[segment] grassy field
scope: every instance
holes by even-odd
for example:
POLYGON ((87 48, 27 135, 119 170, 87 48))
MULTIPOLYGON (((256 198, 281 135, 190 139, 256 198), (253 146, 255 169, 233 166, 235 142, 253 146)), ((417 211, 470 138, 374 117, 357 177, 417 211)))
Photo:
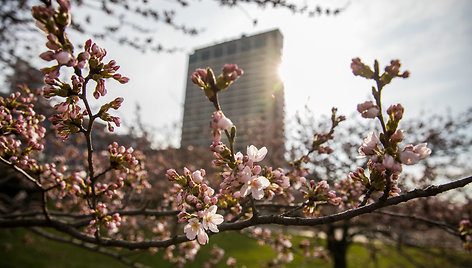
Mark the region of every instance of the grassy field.
MULTIPOLYGON (((96 267, 105 268, 114 268, 129 267, 110 257, 94 252, 63 243, 47 240, 24 229, 18 228, 16 229, 0 230, 0 267, 7 268, 23 267, 72 268, 96 267)), ((406 248, 400 253, 391 246, 376 246, 375 258, 365 246, 359 244, 355 244, 349 248, 348 257, 348 263, 351 268, 359 267, 363 268, 386 267, 465 267, 472 267, 472 255, 461 252, 445 252, 435 249, 422 250, 406 248)), ((202 267, 204 261, 210 257, 209 251, 214 243, 225 250, 224 261, 229 255, 238 259, 238 267, 244 265, 249 268, 256 267, 264 267, 266 263, 276 256, 269 246, 258 246, 256 242, 235 232, 229 232, 212 236, 209 245, 202 247, 194 262, 188 264, 184 267, 202 267)), ((161 253, 153 254, 146 252, 138 252, 122 251, 121 253, 152 267, 177 267, 163 259, 161 253)), ((286 267, 332 267, 332 264, 321 260, 308 261, 301 257, 295 257, 294 261, 286 267)), ((218 267, 226 267, 223 260, 218 267)))

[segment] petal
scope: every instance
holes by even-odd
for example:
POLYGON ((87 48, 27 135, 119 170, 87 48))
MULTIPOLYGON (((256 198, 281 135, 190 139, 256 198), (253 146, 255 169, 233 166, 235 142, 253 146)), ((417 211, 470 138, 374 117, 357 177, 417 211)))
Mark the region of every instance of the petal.
POLYGON ((258 188, 260 188, 264 189, 267 188, 270 184, 270 183, 268 179, 262 176, 261 176, 257 178, 256 177, 258 188))
POLYGON ((255 160, 258 160, 253 162, 258 162, 263 160, 265 157, 268 151, 266 147, 262 147, 258 152, 257 155, 257 159, 255 160))
POLYGON ((251 176, 251 171, 250 167, 246 166, 241 172, 241 175, 239 179, 242 183, 247 183, 251 176))
POLYGON ((249 183, 245 183, 242 187, 240 191, 241 192, 241 196, 243 197, 247 196, 248 193, 251 187, 250 187, 249 183))
POLYGON ((223 216, 219 214, 215 214, 212 218, 212 223, 213 223, 217 225, 221 224, 224 221, 224 217, 223 216))
POLYGON ((249 155, 254 156, 257 152, 258 151, 256 147, 253 145, 249 145, 251 146, 247 146, 247 153, 248 157, 249 155))
POLYGON ((217 233, 220 231, 218 230, 217 225, 213 224, 212 224, 208 226, 210 227, 209 228, 212 232, 217 233))
POLYGON ((209 239, 208 236, 205 231, 204 232, 203 230, 198 233, 198 242, 202 245, 203 245, 207 243, 209 239))
POLYGON ((208 208, 208 212, 212 214, 212 215, 216 213, 217 209, 217 206, 215 205, 213 205, 208 208))
POLYGON ((252 190, 252 195, 254 199, 259 200, 263 198, 264 197, 264 193, 263 189, 261 189, 253 187, 252 190))
POLYGON ((193 229, 191 225, 192 224, 188 224, 184 227, 184 231, 186 235, 186 237, 190 240, 196 239, 195 238, 197 233, 193 229))

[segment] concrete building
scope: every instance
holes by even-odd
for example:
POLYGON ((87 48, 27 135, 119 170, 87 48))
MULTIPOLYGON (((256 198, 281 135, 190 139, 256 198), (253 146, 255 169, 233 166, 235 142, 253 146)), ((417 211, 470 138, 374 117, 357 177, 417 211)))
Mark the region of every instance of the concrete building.
POLYGON ((217 77, 225 64, 236 64, 244 70, 244 74, 226 90, 219 93, 219 101, 225 115, 233 121, 237 128, 236 150, 245 153, 247 145, 253 144, 258 147, 265 146, 269 149, 269 157, 276 163, 282 160, 284 152, 284 88, 278 73, 278 69, 281 62, 283 43, 283 37, 278 29, 250 36, 243 36, 239 39, 197 49, 189 57, 187 81, 181 141, 181 147, 208 147, 211 143, 209 123, 214 109, 213 105, 206 99, 203 91, 191 82, 190 75, 198 68, 212 67, 217 77))

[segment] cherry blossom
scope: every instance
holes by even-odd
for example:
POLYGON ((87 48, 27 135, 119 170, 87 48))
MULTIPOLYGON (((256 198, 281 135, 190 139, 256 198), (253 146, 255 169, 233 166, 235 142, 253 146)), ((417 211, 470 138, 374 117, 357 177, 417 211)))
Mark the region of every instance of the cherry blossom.
POLYGON ((379 141, 377 137, 374 133, 375 132, 370 132, 366 138, 364 140, 361 146, 358 151, 361 156, 371 155, 375 154, 375 148, 376 150, 378 143, 379 145, 379 141))
POLYGON ((247 147, 247 154, 250 160, 252 160, 255 164, 255 162, 259 162, 263 160, 268 152, 266 147, 262 147, 261 149, 257 149, 254 145, 251 145, 247 147))
POLYGON ((371 118, 371 119, 375 118, 379 115, 380 111, 378 107, 375 105, 374 105, 372 101, 367 101, 361 104, 358 104, 357 109, 360 114, 361 112, 362 117, 367 118, 371 118))
POLYGON ((427 158, 431 153, 431 149, 427 148, 427 143, 422 143, 415 146, 411 145, 406 146, 400 154, 400 159, 403 164, 410 165, 416 164, 421 159, 427 158))
POLYGON ((263 198, 264 196, 264 191, 262 191, 268 187, 269 187, 270 183, 268 179, 264 177, 260 176, 261 177, 254 177, 252 178, 242 186, 241 191, 241 196, 244 197, 251 193, 254 199, 259 200, 263 198))
POLYGON ((203 212, 203 225, 204 229, 208 230, 208 229, 215 233, 219 232, 217 225, 221 224, 224 220, 223 216, 218 214, 216 214, 217 210, 217 205, 213 205, 208 208, 206 208, 203 212))
POLYGON ((188 224, 184 227, 184 231, 186 235, 186 236, 189 240, 193 240, 197 237, 198 242, 202 245, 203 245, 207 243, 209 239, 201 222, 196 218, 191 218, 188 222, 188 224))

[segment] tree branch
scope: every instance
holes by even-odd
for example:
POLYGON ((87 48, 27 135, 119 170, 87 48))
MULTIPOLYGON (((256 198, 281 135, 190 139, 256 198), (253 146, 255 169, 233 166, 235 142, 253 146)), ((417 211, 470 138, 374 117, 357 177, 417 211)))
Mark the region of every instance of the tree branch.
POLYGON ((459 233, 457 228, 454 227, 442 222, 436 221, 419 216, 411 215, 400 213, 388 211, 384 211, 380 210, 379 211, 375 211, 374 213, 391 216, 396 217, 406 218, 425 223, 429 225, 433 225, 443 229, 447 232, 451 234, 456 236, 460 236, 460 233, 459 233))
POLYGON ((43 191, 44 189, 42 185, 39 181, 34 178, 24 170, 19 167, 15 165, 11 162, 7 160, 0 156, 0 161, 14 169, 15 171, 19 173, 28 180, 35 184, 37 187, 43 191))
MULTIPOLYGON (((332 223, 353 218, 357 216, 369 213, 381 208, 394 205, 414 199, 425 197, 430 197, 454 189, 463 187, 472 182, 472 176, 436 186, 431 186, 425 189, 418 189, 411 191, 399 196, 390 198, 382 202, 378 202, 365 206, 332 215, 316 218, 300 218, 277 216, 275 215, 254 217, 244 221, 232 223, 223 223, 217 227, 220 231, 239 230, 252 226, 263 224, 271 224, 301 226, 313 226, 332 223)), ((183 235, 160 241, 141 241, 143 242, 121 240, 106 238, 102 238, 99 240, 94 237, 85 234, 67 223, 53 219, 49 220, 36 218, 33 219, 0 220, 0 228, 29 227, 51 227, 57 230, 70 235, 85 242, 100 245, 126 248, 131 249, 143 249, 153 247, 167 247, 171 245, 188 241, 187 237, 183 235)))

